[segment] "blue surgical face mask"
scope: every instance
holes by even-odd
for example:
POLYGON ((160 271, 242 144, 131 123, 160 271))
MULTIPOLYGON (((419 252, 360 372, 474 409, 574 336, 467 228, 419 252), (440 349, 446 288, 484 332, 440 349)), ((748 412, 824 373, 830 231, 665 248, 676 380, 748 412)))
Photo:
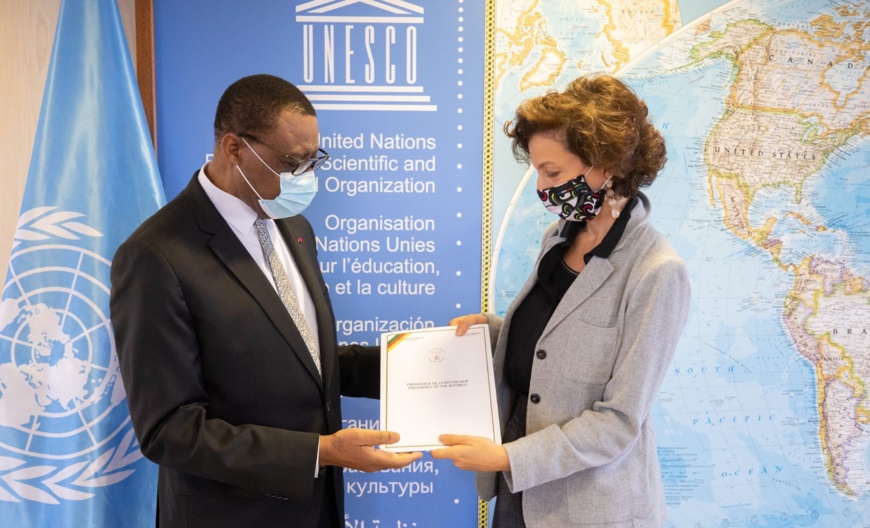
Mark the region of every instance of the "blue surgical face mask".
POLYGON ((309 206, 316 194, 318 187, 317 179, 313 171, 306 172, 300 175, 296 176, 289 172, 277 173, 262 160, 255 150, 250 147, 246 140, 242 138, 245 143, 258 159, 274 174, 280 178, 280 191, 277 197, 271 200, 263 199, 249 181, 240 167, 236 166, 243 178, 259 199, 259 204, 265 213, 272 219, 279 219, 291 217, 300 214, 309 206))

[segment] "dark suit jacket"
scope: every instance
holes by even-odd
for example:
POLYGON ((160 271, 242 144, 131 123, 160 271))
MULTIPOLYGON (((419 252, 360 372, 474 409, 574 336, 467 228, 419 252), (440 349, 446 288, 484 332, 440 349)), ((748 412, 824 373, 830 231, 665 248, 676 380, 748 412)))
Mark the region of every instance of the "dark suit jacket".
POLYGON ((316 240, 310 224, 301 215, 277 222, 315 304, 322 360, 322 381, 296 327, 273 287, 202 189, 195 175, 186 189, 139 227, 116 253, 112 267, 111 313, 121 370, 136 435, 145 456, 159 465, 158 524, 163 527, 317 526, 322 503, 335 504, 334 520, 343 519, 343 486, 340 468, 330 468, 334 478, 314 477, 319 436, 341 429, 340 391, 346 395, 377 397, 379 386, 378 356, 375 347, 337 347, 334 314, 316 258, 316 240), (336 500, 325 502, 325 494, 334 494, 336 500), (335 483, 333 489, 324 489, 327 481, 335 483))

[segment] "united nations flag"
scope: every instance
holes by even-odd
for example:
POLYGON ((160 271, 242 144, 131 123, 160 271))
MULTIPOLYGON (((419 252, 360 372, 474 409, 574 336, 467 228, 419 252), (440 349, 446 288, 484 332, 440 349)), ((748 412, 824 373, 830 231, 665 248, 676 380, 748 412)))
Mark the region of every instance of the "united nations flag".
POLYGON ((154 526, 157 468, 141 456, 129 417, 117 359, 109 313, 110 261, 117 247, 144 220, 165 202, 116 0, 64 0, 61 7, 24 197, 0 304, 0 525, 12 527, 83 526, 118 527, 154 526))

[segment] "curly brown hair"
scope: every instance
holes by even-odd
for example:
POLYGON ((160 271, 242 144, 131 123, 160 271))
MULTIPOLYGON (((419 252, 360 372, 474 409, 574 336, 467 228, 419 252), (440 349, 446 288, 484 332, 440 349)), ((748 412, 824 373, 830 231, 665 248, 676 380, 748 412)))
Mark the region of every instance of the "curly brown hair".
POLYGON ((511 138, 514 156, 518 161, 529 162, 529 142, 532 136, 539 133, 554 132, 562 136, 567 149, 579 157, 585 164, 599 167, 613 174, 613 190, 618 196, 632 197, 641 188, 651 184, 666 162, 666 149, 664 139, 656 128, 649 122, 647 105, 624 83, 608 74, 577 77, 563 92, 551 91, 544 95, 526 100, 517 108, 515 120, 505 123, 504 132, 511 138))

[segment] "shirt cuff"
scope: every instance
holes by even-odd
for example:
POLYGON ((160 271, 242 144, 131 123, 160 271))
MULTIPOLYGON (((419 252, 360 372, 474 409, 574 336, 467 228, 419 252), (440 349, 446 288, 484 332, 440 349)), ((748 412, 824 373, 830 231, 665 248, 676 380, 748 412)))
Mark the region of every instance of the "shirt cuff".
POLYGON ((318 437, 318 445, 317 454, 316 458, 315 465, 314 477, 317 478, 319 477, 320 469, 319 465, 320 443, 320 437, 318 437))

